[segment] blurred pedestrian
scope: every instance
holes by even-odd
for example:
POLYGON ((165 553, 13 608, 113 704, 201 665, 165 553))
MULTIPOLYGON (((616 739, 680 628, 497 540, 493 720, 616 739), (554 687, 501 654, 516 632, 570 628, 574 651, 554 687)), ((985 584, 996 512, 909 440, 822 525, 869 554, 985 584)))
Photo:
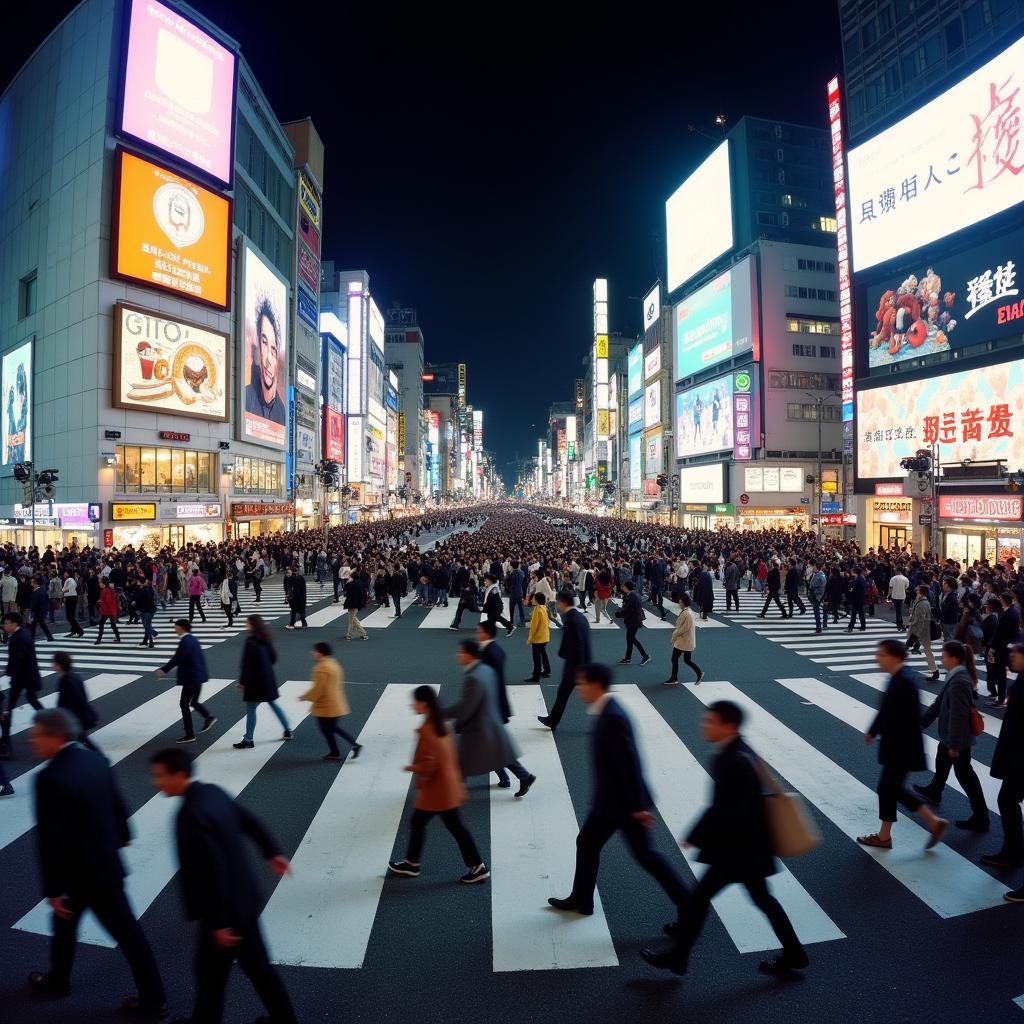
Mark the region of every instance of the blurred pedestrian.
POLYGON ((350 710, 344 691, 344 677, 340 664, 333 658, 331 646, 324 642, 317 642, 312 649, 314 664, 312 675, 312 686, 300 699, 312 702, 311 713, 316 719, 321 732, 328 745, 329 751, 322 759, 326 761, 343 761, 335 737, 340 736, 350 745, 352 760, 358 758, 363 746, 339 725, 339 719, 349 714, 350 710))
POLYGON ((254 733, 258 708, 261 703, 268 704, 283 728, 282 740, 293 739, 288 718, 277 703, 279 693, 273 666, 278 660, 269 631, 262 617, 254 614, 247 617, 245 624, 246 638, 242 654, 238 686, 246 706, 246 721, 243 739, 233 745, 235 749, 250 749, 254 747, 254 733))

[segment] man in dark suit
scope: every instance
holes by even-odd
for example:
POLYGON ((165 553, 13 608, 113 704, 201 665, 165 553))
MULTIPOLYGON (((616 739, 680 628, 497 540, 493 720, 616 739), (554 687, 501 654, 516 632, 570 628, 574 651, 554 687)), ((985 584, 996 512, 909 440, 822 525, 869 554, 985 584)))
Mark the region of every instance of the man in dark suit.
POLYGON ((880 641, 876 650, 876 660, 880 668, 890 675, 890 681, 882 696, 878 712, 865 737, 868 746, 880 735, 878 758, 882 771, 876 790, 878 794, 880 826, 877 833, 857 837, 857 842, 866 846, 883 849, 892 849, 891 830, 896 818, 898 802, 912 813, 920 813, 931 833, 924 849, 930 849, 943 839, 950 822, 939 817, 914 793, 905 788, 904 783, 907 773, 925 769, 926 764, 921 724, 920 675, 905 665, 906 645, 895 638, 880 641))
POLYGON ((514 623, 518 609, 519 625, 526 625, 525 611, 523 601, 525 593, 525 574, 517 561, 512 561, 508 580, 509 612, 509 621, 514 623))
POLYGON ((707 564, 702 564, 694 587, 694 598, 700 609, 702 620, 707 620, 709 613, 713 610, 714 596, 714 590, 712 577, 707 564))
POLYGON ((37 775, 35 793, 38 854, 45 896, 54 914, 50 972, 32 972, 28 979, 33 990, 52 995, 68 994, 78 923, 85 910, 91 910, 117 943, 129 963, 139 994, 124 1001, 124 1009, 158 1019, 167 1016, 166 996, 154 956, 123 891, 125 872, 119 851, 131 841, 127 812, 109 764, 102 756, 75 743, 82 726, 62 708, 38 712, 29 736, 35 755, 49 762, 37 775))
POLYGON ((179 619, 174 622, 176 634, 180 637, 179 644, 172 658, 160 669, 156 671, 157 678, 162 678, 172 669, 177 668, 177 683, 181 688, 180 706, 185 732, 176 742, 186 743, 195 742, 192 709, 199 711, 205 721, 200 731, 207 732, 217 720, 199 701, 201 687, 209 678, 204 656, 198 640, 191 632, 191 623, 186 619, 179 619))
POLYGON ((285 628, 289 630, 294 630, 297 617, 301 622, 303 628, 308 628, 305 614, 307 599, 306 578, 300 574, 296 574, 290 567, 287 572, 290 576, 290 584, 287 588, 288 601, 290 608, 290 618, 289 623, 285 628))
MULTIPOLYGON (((1024 865, 1024 824, 1022 820, 1021 803, 1024 799, 1024 686, 1019 682, 1024 675, 1024 644, 1015 644, 1010 652, 1010 666, 1018 675, 1018 682, 1010 688, 990 769, 992 777, 1001 780, 997 801, 1003 833, 1003 842, 999 851, 981 857, 982 863, 999 868, 1014 868, 1024 865)), ((1024 887, 1006 894, 1006 898, 1016 902, 1024 902, 1024 887)))
POLYGON ((97 749, 86 737, 87 733, 98 724, 98 716, 89 702, 87 691, 81 676, 72 671, 72 659, 66 652, 55 652, 52 658, 52 668, 57 674, 57 706, 73 715, 81 726, 80 741, 89 749, 97 749))
POLYGON ((867 567, 865 566, 854 575, 847 592, 847 598, 850 609, 850 618, 847 632, 853 632, 855 621, 859 615, 861 631, 866 631, 865 606, 867 598, 867 567))
POLYGON ((1015 642, 1021 628, 1021 622, 1012 592, 1008 590, 1000 594, 1002 610, 999 614, 989 650, 987 652, 987 660, 992 667, 988 676, 989 685, 994 691, 994 697, 987 702, 993 707, 1005 707, 1007 699, 1007 673, 1009 665, 1009 645, 1015 642))
POLYGON ((395 607, 394 619, 401 617, 401 599, 406 593, 409 579, 407 573, 399 564, 388 575, 388 590, 395 607))
POLYGON ((53 642, 53 636, 47 624, 47 617, 50 613, 49 595, 41 577, 34 577, 33 582, 33 591, 30 599, 29 610, 32 616, 31 634, 34 641, 37 628, 41 627, 48 641, 53 642))
POLYGON ((766 618, 769 604, 774 601, 780 611, 781 617, 788 618, 787 613, 779 598, 782 585, 779 563, 778 559, 772 559, 768 569, 765 581, 765 589, 766 595, 764 605, 758 617, 766 618))
POLYGON ((243 835, 254 841, 278 878, 290 873, 290 863, 262 822, 219 787, 192 779, 192 758, 181 749, 171 748, 156 752, 150 759, 154 786, 167 796, 183 797, 174 828, 187 918, 199 922, 196 998, 191 1024, 219 1024, 222 1018, 225 990, 233 963, 237 960, 269 1013, 269 1018, 259 1018, 277 1024, 295 1024, 296 1017, 283 982, 271 964, 258 922, 261 899, 243 842, 243 835))
POLYGON ((645 782, 629 716, 611 693, 612 670, 603 664, 591 663, 581 667, 577 675, 577 688, 595 721, 591 743, 594 784, 591 808, 578 836, 575 874, 571 892, 567 898, 550 897, 548 902, 553 907, 586 915, 592 914, 601 850, 615 832, 621 831, 635 859, 660 885, 677 908, 682 910, 688 898, 688 891, 665 857, 651 846, 651 832, 656 820, 651 812, 653 800, 645 782))
POLYGON ((647 575, 650 585, 650 602, 658 611, 661 619, 664 620, 666 616, 664 605, 664 596, 667 567, 667 563, 659 555, 650 560, 647 566, 647 575))
POLYGON ((630 664, 634 645, 641 655, 641 666, 646 665, 651 659, 647 652, 637 638, 637 632, 642 626, 645 616, 641 599, 634 589, 633 581, 624 581, 622 586, 625 596, 620 610, 615 613, 616 618, 622 618, 626 629, 626 653, 618 664, 630 664))
POLYGON ((538 721, 553 731, 557 729, 570 696, 575 689, 577 671, 591 660, 590 626, 585 614, 575 606, 575 598, 571 592, 558 592, 556 603, 562 618, 562 635, 558 655, 563 661, 563 672, 553 707, 547 716, 538 716, 538 721))
POLYGON ((11 747, 10 737, 13 712, 23 693, 28 703, 37 711, 42 710, 42 705, 37 697, 41 686, 41 679, 32 638, 27 628, 23 625, 22 616, 17 612, 8 612, 3 617, 3 629, 7 639, 8 662, 5 674, 11 678, 7 698, 7 708, 0 724, 0 752, 6 757, 10 756, 11 747))
POLYGON ((345 584, 344 591, 344 608, 347 612, 348 623, 345 636, 345 640, 351 640, 352 630, 356 630, 361 639, 365 640, 369 638, 366 630, 359 621, 359 612, 364 607, 365 601, 363 588, 357 576, 352 575, 345 584))
POLYGON ((760 969, 768 974, 805 968, 809 961, 786 913, 767 887, 766 878, 778 871, 764 806, 764 785, 758 767, 760 761, 739 733, 743 717, 742 709, 731 701, 718 701, 710 704, 702 719, 702 736, 718 748, 710 771, 714 786, 712 803, 691 830, 683 846, 700 848, 699 862, 707 865, 678 923, 667 925, 665 931, 677 940, 673 949, 662 953, 642 949, 641 957, 653 966, 685 974, 690 953, 704 923, 713 897, 731 883, 743 884, 756 906, 766 915, 784 950, 780 956, 761 962, 760 969))
POLYGON ((793 615, 794 603, 799 609, 801 614, 805 614, 807 610, 799 595, 799 590, 802 578, 801 573, 795 558, 791 558, 785 580, 784 587, 787 600, 788 614, 791 619, 793 615))
POLYGON ((494 623, 502 623, 506 628, 506 636, 511 636, 515 629, 511 619, 507 619, 502 615, 503 609, 500 587, 496 576, 492 573, 488 573, 485 577, 486 587, 482 604, 482 611, 487 621, 494 623))

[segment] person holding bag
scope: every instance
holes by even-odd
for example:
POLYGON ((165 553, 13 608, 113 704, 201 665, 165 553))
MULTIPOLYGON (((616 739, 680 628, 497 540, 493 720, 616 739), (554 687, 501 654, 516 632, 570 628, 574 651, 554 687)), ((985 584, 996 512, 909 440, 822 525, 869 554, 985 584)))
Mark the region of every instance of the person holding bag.
POLYGON ((739 733, 744 711, 735 703, 722 700, 709 705, 702 718, 702 737, 717 748, 711 771, 714 787, 712 803, 680 845, 684 848, 700 847, 698 862, 709 865, 682 909, 679 922, 667 925, 664 931, 675 939, 675 945, 665 952, 642 949, 640 955, 649 965, 681 975, 686 974, 690 952, 705 922, 713 898, 729 884, 742 883, 757 907, 766 915, 783 948, 781 955, 761 961, 759 968, 763 973, 780 974, 808 967, 809 959, 784 909, 768 889, 766 878, 778 872, 759 759, 739 733))

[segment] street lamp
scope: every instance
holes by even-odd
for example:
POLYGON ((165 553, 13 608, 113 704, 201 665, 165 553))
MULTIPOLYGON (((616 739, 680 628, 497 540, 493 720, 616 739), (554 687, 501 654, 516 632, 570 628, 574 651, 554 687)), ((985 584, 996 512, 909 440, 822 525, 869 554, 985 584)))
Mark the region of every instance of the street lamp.
POLYGON ((831 391, 823 395, 815 395, 809 392, 804 393, 815 403, 818 435, 817 468, 818 499, 817 506, 817 534, 820 543, 823 528, 822 519, 823 488, 822 471, 823 456, 822 451, 822 415, 825 404, 830 398, 842 398, 838 393, 831 391))

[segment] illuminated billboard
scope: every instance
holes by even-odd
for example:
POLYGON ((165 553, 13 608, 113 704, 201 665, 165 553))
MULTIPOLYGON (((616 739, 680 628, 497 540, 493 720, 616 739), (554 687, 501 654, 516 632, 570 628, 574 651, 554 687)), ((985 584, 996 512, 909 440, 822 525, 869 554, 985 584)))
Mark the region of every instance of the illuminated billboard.
POLYGON ((228 334, 176 317, 166 316, 155 311, 118 302, 114 309, 113 380, 111 403, 115 408, 142 410, 224 422, 228 419, 228 391, 230 386, 229 357, 230 340, 228 334))
POLYGON ((863 479, 905 476, 899 461, 937 443, 940 464, 1003 459, 1011 471, 1024 464, 1024 364, 1015 360, 980 369, 968 370, 858 391, 856 405, 857 477, 863 479))
POLYGON ((642 487, 643 471, 643 437, 640 433, 629 436, 629 489, 638 491, 642 487))
POLYGON ((642 312, 643 320, 643 330, 644 334, 659 321, 661 312, 661 289, 660 284, 656 284, 643 300, 642 312))
POLYGON ((33 342, 30 340, 3 354, 0 364, 0 386, 3 396, 2 425, 2 465, 6 467, 32 459, 33 342))
POLYGON ((656 380, 646 387, 644 399, 644 429, 649 429, 661 423, 661 380, 656 380))
POLYGON ((231 208, 230 200, 166 168, 118 148, 115 159, 110 271, 113 277, 165 291, 178 297, 226 310, 230 308, 229 288, 230 272, 231 208))
POLYGON ((676 394, 676 458, 684 458, 733 448, 733 404, 732 375, 725 375, 676 394))
POLYGON ((723 463, 713 463, 708 465, 701 465, 689 467, 681 467, 679 471, 679 501, 686 503, 724 503, 724 471, 725 467, 723 463))
POLYGON ((184 163, 229 189, 233 185, 235 105, 237 55, 191 20, 157 0, 130 0, 127 13, 117 132, 184 163))
POLYGON ((639 343, 629 350, 627 357, 627 377, 628 397, 631 399, 643 391, 643 343, 639 343))
POLYGON ((644 467, 645 477, 649 478, 656 476, 664 470, 663 449, 663 431, 659 428, 646 434, 644 438, 644 455, 645 463, 644 467))
POLYGON ((667 271, 667 291, 672 292, 733 246, 733 227, 729 156, 729 142, 725 139, 666 202, 667 271))
POLYGON ((344 426, 345 416, 326 406, 323 409, 323 455, 325 459, 341 463, 345 461, 344 426))
POLYGON ((680 380, 754 349, 753 306, 755 291, 753 284, 754 265, 751 257, 743 260, 674 306, 672 319, 675 349, 675 378, 680 380))
POLYGON ((859 272, 930 243, 1001 212, 1024 200, 1024 155, 1019 151, 1020 89, 1024 82, 1024 37, 970 75, 899 122, 848 152, 848 202, 854 272, 859 272))

